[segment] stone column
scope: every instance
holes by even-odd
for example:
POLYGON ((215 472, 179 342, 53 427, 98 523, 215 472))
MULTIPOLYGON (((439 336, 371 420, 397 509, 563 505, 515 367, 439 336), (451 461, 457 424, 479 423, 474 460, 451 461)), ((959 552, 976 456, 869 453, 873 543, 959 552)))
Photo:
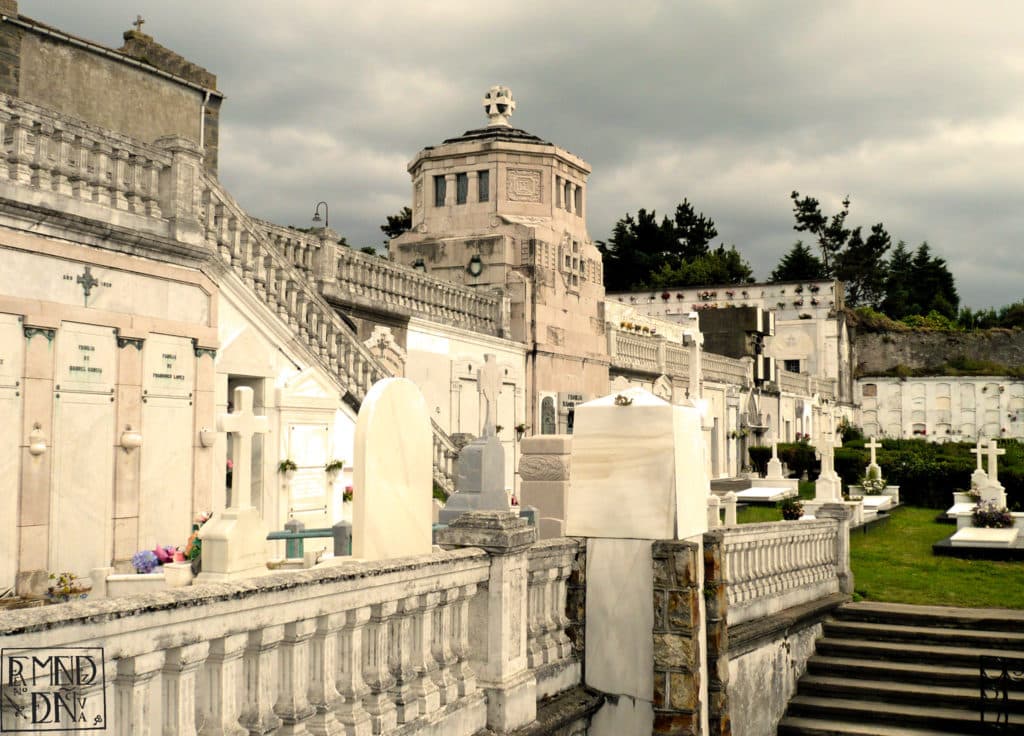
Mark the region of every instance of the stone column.
POLYGON ((113 563, 130 561, 133 554, 140 549, 139 530, 139 509, 141 452, 122 452, 118 441, 122 431, 126 431, 129 426, 138 431, 153 431, 152 440, 157 441, 157 428, 142 428, 142 389, 143 367, 142 353, 145 335, 131 335, 119 330, 117 341, 118 350, 117 369, 117 411, 114 454, 115 467, 114 476, 114 532, 113 563))
POLYGON ((223 460, 226 456, 226 439, 216 431, 216 396, 215 349, 199 347, 198 343, 194 346, 195 364, 193 458, 193 475, 192 504, 194 515, 219 508, 224 499, 218 499, 219 503, 215 504, 213 489, 218 486, 223 495, 226 470, 223 460), (220 457, 221 462, 215 462, 220 457))
POLYGON ((565 503, 569 488, 570 453, 572 444, 572 435, 538 435, 522 439, 520 444, 521 457, 519 465, 520 487, 520 502, 523 507, 531 506, 536 508, 538 517, 537 526, 538 538, 545 539, 564 536, 565 503))
POLYGON ((23 326, 25 339, 25 357, 23 413, 21 440, 21 467, 19 513, 18 520, 20 543, 17 556, 18 560, 16 590, 19 595, 44 593, 47 586, 48 552, 50 521, 50 501, 53 449, 54 351, 57 322, 26 316, 23 326), (47 446, 42 454, 33 457, 29 450, 36 425, 47 446))
POLYGON ((840 591, 846 594, 852 594, 854 587, 854 579, 850 565, 850 529, 853 512, 848 506, 842 503, 825 503, 815 511, 815 517, 819 519, 836 519, 838 523, 837 544, 837 575, 839 579, 840 591))
POLYGON ((196 144, 188 139, 175 136, 167 136, 154 140, 155 145, 170 152, 172 157, 169 177, 161 177, 160 208, 169 221, 171 237, 182 242, 198 245, 203 243, 204 235, 199 223, 196 203, 198 199, 197 194, 201 177, 202 155, 196 144))
POLYGON ((471 641, 482 643, 482 651, 472 652, 479 685, 487 695, 487 727, 499 732, 510 732, 536 720, 536 678, 527 667, 527 549, 536 541, 536 529, 513 512, 491 511, 465 513, 439 533, 439 543, 445 548, 482 547, 491 556, 490 573, 484 594, 485 616, 472 616, 472 625, 487 628, 471 635, 471 641))
POLYGON ((315 252, 313 262, 313 270, 315 279, 320 286, 336 284, 337 278, 337 242, 339 238, 338 233, 329 228, 322 228, 317 231, 320 241, 320 246, 315 252))
POLYGON ((445 189, 445 205, 446 207, 455 205, 457 192, 456 185, 456 175, 453 173, 444 175, 446 184, 445 189))
POLYGON ((478 171, 469 171, 467 177, 468 182, 467 203, 469 204, 476 203, 479 201, 478 194, 479 196, 478 171))

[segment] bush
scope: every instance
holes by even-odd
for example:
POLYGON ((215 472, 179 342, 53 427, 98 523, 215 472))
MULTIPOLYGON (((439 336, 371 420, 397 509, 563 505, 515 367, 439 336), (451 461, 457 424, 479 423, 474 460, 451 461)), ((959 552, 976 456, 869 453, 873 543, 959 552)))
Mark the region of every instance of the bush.
MULTIPOLYGON (((789 469, 791 477, 801 477, 806 471, 810 480, 814 480, 820 472, 820 465, 815 456, 815 447, 806 443, 779 443, 777 449, 779 458, 789 469)), ((747 449, 753 468, 762 475, 766 473, 767 464, 771 457, 771 447, 755 446, 747 449)))

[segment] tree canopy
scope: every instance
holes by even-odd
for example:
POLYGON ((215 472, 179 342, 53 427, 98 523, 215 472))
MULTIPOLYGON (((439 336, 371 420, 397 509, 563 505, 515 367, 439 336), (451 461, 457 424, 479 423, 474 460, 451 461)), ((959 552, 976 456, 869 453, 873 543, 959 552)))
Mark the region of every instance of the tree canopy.
POLYGON ((386 222, 380 226, 381 231, 386 235, 388 241, 411 229, 412 225, 412 209, 406 205, 402 210, 395 214, 386 217, 386 222))
POLYGON ((814 255, 810 248, 801 241, 797 241, 789 252, 784 256, 770 276, 770 281, 804 281, 823 280, 827 278, 825 267, 821 259, 814 255))
POLYGON ((638 290, 708 284, 744 283, 752 280, 752 269, 733 246, 712 248, 710 243, 719 235, 714 221, 696 210, 685 198, 677 207, 673 217, 664 216, 659 222, 655 210, 639 209, 635 218, 629 213, 615 223, 612 235, 607 241, 598 241, 597 246, 603 257, 606 289, 610 291, 638 290))

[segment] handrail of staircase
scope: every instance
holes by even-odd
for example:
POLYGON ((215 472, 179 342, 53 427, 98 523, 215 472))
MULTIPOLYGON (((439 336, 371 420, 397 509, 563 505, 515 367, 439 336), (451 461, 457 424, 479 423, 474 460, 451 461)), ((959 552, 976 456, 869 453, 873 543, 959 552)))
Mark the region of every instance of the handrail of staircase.
MULTIPOLYGON (((213 243, 225 264, 229 266, 285 321, 295 328, 297 336, 352 398, 356 406, 362 402, 373 383, 391 374, 324 299, 302 269, 277 248, 275 244, 212 175, 204 171, 200 217, 205 228, 207 241, 213 243)), ((457 448, 440 426, 432 421, 436 481, 449 493, 453 488, 452 464, 457 448)))
POLYGON ((980 723, 990 724, 996 732, 1011 733, 1009 719, 1010 709, 1009 692, 1024 690, 1024 659, 999 656, 980 655, 979 660, 979 692, 980 698, 979 711, 980 723), (986 713, 995 718, 986 723, 986 713), (995 707, 986 707, 990 703, 995 707))

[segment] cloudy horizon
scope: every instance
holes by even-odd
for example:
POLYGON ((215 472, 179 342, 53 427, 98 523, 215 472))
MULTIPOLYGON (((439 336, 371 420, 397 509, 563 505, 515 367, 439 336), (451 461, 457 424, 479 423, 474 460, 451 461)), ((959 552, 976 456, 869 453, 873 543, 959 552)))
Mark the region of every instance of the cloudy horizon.
POLYGON ((221 112, 219 178, 253 215, 284 224, 308 226, 317 200, 329 201, 331 226, 355 245, 381 245, 383 220, 407 205, 412 194, 406 165, 420 149, 484 124, 482 96, 496 82, 510 86, 518 103, 511 123, 582 157, 594 168, 588 188, 588 229, 593 240, 607 239, 616 220, 641 208, 669 214, 684 197, 716 222, 722 244, 735 244, 762 281, 802 234, 793 231, 791 190, 816 197, 830 214, 850 195, 852 225, 884 223, 892 237, 915 248, 923 241, 950 264, 964 307, 998 307, 1021 299, 1023 200, 1024 105, 1018 92, 1024 79, 1024 8, 1013 2, 888 3, 859 0, 836 6, 803 0, 781 4, 739 0, 635 1, 626 6, 578 0, 555 5, 529 0, 514 4, 298 1, 287 7, 278 2, 95 0, 87 4, 20 0, 20 13, 116 49, 137 12, 147 19, 143 30, 162 44, 214 73, 226 98, 221 112))

